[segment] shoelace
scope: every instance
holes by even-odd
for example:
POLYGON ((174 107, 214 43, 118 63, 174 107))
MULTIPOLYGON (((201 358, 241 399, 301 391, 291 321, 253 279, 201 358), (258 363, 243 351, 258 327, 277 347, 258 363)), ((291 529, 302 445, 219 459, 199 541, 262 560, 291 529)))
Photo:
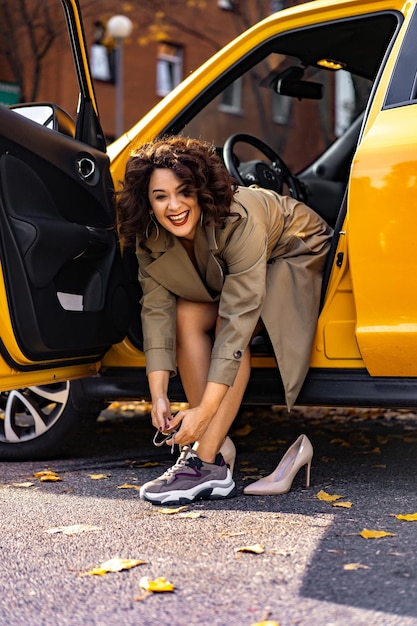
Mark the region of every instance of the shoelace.
POLYGON ((195 452, 190 446, 184 446, 181 450, 180 455, 174 465, 167 469, 161 477, 168 478, 179 469, 183 467, 189 459, 189 453, 193 457, 197 456, 195 452))

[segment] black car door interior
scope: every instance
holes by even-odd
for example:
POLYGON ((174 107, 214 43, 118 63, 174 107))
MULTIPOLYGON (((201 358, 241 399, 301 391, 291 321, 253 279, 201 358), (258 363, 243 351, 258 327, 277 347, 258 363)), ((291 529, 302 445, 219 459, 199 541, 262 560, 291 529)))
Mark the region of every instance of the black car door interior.
MULTIPOLYGON (((128 329, 132 308, 132 297, 120 254, 115 226, 113 188, 107 155, 67 136, 44 127, 4 107, 0 107, 0 254, 10 315, 15 339, 23 355, 35 363, 53 360, 55 366, 60 359, 79 358, 83 361, 97 359, 114 343, 123 339, 128 329)), ((9 352, 2 335, 4 357, 9 352)))

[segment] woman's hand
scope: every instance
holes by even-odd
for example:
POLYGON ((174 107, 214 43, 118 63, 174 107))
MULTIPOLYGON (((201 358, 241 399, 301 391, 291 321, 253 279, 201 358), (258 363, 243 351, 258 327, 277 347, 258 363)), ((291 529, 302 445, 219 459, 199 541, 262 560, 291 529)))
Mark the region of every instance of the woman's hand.
MULTIPOLYGON (((192 444, 200 439, 204 434, 211 420, 211 415, 200 406, 194 408, 180 411, 170 419, 168 431, 173 429, 177 430, 174 437, 174 443, 183 446, 192 444)), ((172 439, 168 439, 166 443, 172 446, 172 439)))
POLYGON ((172 416, 169 400, 167 396, 160 396, 152 401, 151 416, 153 426, 158 430, 162 432, 167 432, 171 429, 170 420, 172 416))

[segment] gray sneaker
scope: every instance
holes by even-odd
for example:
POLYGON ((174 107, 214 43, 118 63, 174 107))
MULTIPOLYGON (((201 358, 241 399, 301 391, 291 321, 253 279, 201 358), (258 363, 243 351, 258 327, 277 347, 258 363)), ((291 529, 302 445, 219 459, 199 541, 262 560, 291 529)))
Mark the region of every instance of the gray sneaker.
POLYGON ((208 499, 212 500, 235 497, 236 493, 236 487, 229 469, 225 463, 221 454, 218 454, 214 464, 204 462, 186 445, 175 464, 171 467, 161 476, 143 485, 140 490, 140 498, 158 505, 181 505, 190 503, 198 499, 208 499))

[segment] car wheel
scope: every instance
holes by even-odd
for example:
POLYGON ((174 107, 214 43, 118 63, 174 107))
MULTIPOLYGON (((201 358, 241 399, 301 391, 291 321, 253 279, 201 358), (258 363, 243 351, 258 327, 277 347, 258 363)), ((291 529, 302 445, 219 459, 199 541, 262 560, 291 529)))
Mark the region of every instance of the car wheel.
POLYGON ((0 460, 38 460, 58 456, 83 424, 94 421, 98 416, 100 412, 86 414, 77 410, 72 402, 70 381, 65 382, 19 389, 0 393, 0 460))

